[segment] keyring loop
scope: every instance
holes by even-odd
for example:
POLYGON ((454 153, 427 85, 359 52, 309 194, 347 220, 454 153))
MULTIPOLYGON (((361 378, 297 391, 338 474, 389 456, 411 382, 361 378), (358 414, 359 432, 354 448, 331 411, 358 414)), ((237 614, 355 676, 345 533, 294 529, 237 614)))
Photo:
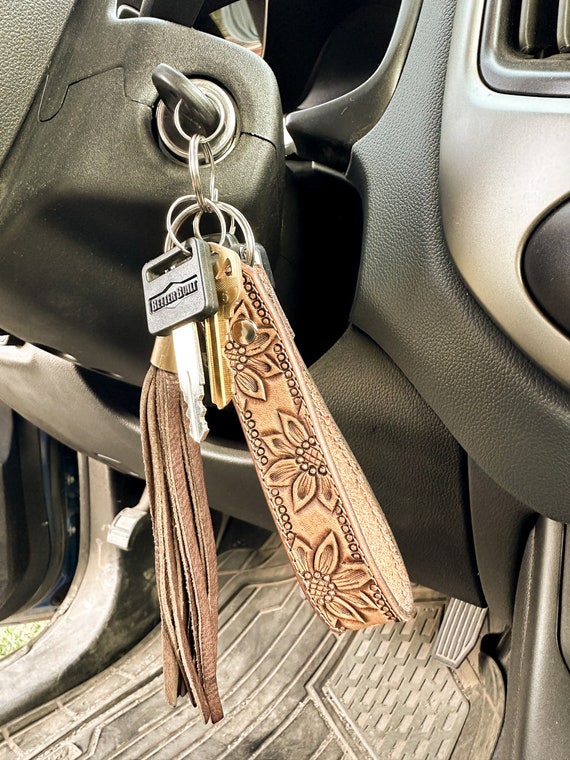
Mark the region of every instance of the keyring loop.
POLYGON ((200 139, 198 135, 194 135, 190 138, 188 150, 188 164, 192 188, 194 192, 197 202, 203 210, 205 207, 205 197, 203 191, 199 167, 199 161, 200 139))
MULTIPOLYGON (((218 96, 212 92, 204 93, 208 98, 214 102, 220 116, 218 124, 215 130, 208 137, 201 136, 202 142, 208 143, 216 139, 221 133, 224 127, 222 116, 224 112, 223 104, 218 96)), ((183 128, 180 121, 180 109, 182 105, 182 100, 179 100, 174 110, 173 117, 176 128, 181 136, 190 142, 192 136, 187 133, 183 128)))
POLYGON ((167 212, 166 219, 166 226, 167 232, 170 232, 173 226, 172 218, 175 210, 181 203, 185 202, 189 202, 196 203, 196 198, 194 194, 189 194, 187 195, 181 196, 174 200, 169 208, 167 212))
MULTIPOLYGON (((195 215, 200 219, 204 212, 198 203, 196 202, 181 211, 173 221, 169 220, 167 227, 168 231, 164 247, 165 252, 173 247, 177 247, 180 251, 186 251, 184 244, 179 241, 177 237, 177 233, 184 221, 195 215)), ((225 218, 218 204, 206 198, 204 203, 208 209, 206 213, 214 213, 217 217, 220 224, 220 235, 219 244, 223 246, 227 233, 227 226, 225 218)), ((196 226, 196 219, 193 223, 195 237, 202 238, 199 227, 199 220, 196 226)))
POLYGON ((217 191, 215 187, 215 164, 213 154, 210 146, 200 135, 193 135, 189 141, 188 156, 188 165, 192 185, 196 199, 203 211, 207 211, 205 204, 206 197, 215 202, 217 199, 217 191), (200 171, 199 153, 201 148, 206 162, 210 167, 209 196, 204 195, 200 171))
POLYGON ((234 221, 238 223, 244 235, 245 252, 247 256, 246 263, 251 265, 254 259, 255 251, 255 239, 253 231, 249 223, 246 218, 238 209, 231 205, 218 200, 215 205, 227 214, 232 220, 230 229, 235 229, 234 221))

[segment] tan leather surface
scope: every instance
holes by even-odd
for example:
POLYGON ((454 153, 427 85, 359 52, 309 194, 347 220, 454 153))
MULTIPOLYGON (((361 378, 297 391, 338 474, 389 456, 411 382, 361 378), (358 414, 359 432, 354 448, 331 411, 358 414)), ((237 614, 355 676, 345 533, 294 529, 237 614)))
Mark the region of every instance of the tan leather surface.
POLYGON ((274 519, 300 584, 317 613, 333 630, 340 631, 407 619, 414 613, 411 587, 399 550, 381 509, 358 464, 310 377, 294 343, 292 331, 262 268, 243 265, 245 295, 230 320, 230 338, 224 349, 234 377, 234 401, 257 471, 274 519))

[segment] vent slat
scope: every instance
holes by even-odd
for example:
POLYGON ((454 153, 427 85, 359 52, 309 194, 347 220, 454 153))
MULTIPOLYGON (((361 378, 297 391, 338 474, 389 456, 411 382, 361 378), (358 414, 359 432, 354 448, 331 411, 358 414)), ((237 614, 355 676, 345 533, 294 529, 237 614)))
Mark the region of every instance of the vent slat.
POLYGON ((522 0, 521 7, 519 30, 519 47, 522 53, 538 57, 543 57, 558 52, 557 28, 559 0, 522 0))
POLYGON ((491 88, 501 92, 537 96, 570 97, 570 0, 485 0, 485 12, 480 57, 480 69, 483 79, 491 88))
POLYGON ((558 19, 557 32, 558 46, 561 53, 566 53, 570 52, 570 0, 560 0, 558 19))

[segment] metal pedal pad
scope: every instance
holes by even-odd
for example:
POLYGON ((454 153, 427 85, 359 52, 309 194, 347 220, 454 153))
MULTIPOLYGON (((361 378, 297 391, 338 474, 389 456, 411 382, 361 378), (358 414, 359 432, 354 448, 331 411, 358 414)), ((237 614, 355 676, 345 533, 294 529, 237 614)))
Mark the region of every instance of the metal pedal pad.
POLYGON ((451 598, 447 606, 437 635, 432 647, 432 656, 452 668, 457 669, 475 647, 487 613, 487 607, 479 607, 455 598, 451 598))

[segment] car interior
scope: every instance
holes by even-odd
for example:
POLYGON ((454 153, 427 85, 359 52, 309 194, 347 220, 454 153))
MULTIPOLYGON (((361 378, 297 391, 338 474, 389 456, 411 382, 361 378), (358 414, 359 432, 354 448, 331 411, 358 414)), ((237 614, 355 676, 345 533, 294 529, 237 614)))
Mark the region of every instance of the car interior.
MULTIPOLYGON (((42 634, 0 661, 0 758, 171 758, 463 760, 566 760, 570 741, 570 556, 566 551, 566 526, 570 517, 570 0, 44 0, 6 3, 0 16, 0 478, 0 626, 46 620, 42 634), (170 707, 165 699, 151 506, 141 443, 141 395, 155 340, 148 330, 141 270, 163 252, 169 208, 178 197, 194 197, 188 132, 210 137, 210 155, 198 172, 212 197, 246 219, 302 359, 381 507, 413 584, 412 618, 337 634, 322 623, 303 596, 265 497, 234 404, 218 408, 205 388, 207 436, 200 446, 217 556, 219 588, 218 677, 225 718, 207 725, 186 696, 170 707)), ((219 216, 202 212, 189 236, 219 236, 219 216)))

